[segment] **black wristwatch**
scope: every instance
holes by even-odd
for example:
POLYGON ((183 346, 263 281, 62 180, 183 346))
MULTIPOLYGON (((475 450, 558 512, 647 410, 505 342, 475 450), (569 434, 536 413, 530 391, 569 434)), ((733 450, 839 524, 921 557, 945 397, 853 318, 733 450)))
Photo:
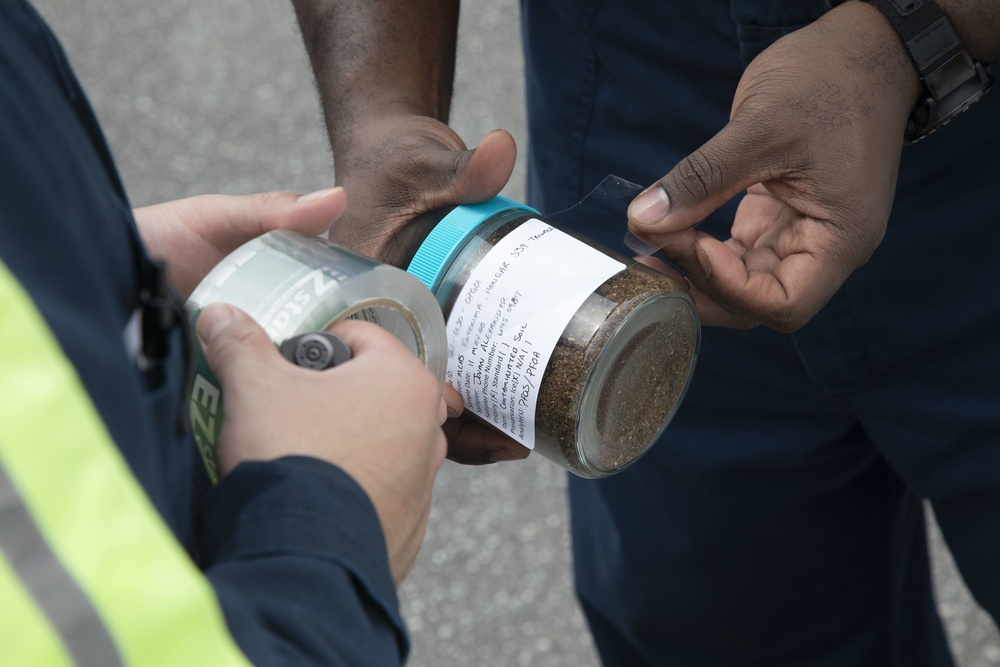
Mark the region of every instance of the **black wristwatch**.
MULTIPOLYGON (((933 0, 865 0, 881 12, 894 28, 919 72, 924 92, 910 116, 904 136, 906 143, 913 143, 940 128, 980 99, 994 83, 990 66, 973 60, 961 41, 948 18, 933 0)), ((828 0, 832 8, 847 0, 828 0)))

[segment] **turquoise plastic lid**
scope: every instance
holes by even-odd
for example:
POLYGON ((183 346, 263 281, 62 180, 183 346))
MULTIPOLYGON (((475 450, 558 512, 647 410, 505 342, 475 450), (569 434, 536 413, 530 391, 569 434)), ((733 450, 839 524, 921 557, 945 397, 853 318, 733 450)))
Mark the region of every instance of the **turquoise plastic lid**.
POLYGON ((457 206, 440 221, 422 243, 407 269, 433 291, 440 280, 442 272, 466 240, 478 226, 498 213, 510 210, 518 210, 538 215, 536 210, 526 205, 502 196, 497 196, 487 201, 476 204, 457 206))

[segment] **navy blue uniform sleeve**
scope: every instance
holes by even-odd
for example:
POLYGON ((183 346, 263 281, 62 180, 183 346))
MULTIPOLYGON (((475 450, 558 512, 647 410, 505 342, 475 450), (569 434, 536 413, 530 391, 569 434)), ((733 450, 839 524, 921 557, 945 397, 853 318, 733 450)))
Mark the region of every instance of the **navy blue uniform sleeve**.
POLYGON ((254 665, 390 666, 404 663, 410 646, 401 617, 380 523, 369 497, 347 473, 325 462, 304 457, 288 457, 274 461, 243 463, 235 469, 208 495, 200 527, 201 565, 216 591, 233 636, 254 665))

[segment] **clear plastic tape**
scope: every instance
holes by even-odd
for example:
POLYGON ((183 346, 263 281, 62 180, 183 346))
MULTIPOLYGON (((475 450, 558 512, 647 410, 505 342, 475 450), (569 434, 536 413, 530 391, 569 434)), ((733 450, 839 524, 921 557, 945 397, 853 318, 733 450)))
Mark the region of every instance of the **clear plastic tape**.
MULTIPOLYGON (((340 320, 357 319, 372 322, 393 334, 433 372, 442 386, 447 362, 444 321, 439 305, 432 294, 418 279, 402 270, 333 245, 323 239, 287 231, 275 231, 252 240, 232 253, 210 272, 192 294, 186 305, 192 332, 202 309, 211 302, 223 302, 240 308, 258 322, 277 346, 287 339, 304 333, 325 330, 340 320)), ((223 415, 222 388, 206 362, 195 335, 195 362, 190 402, 190 416, 196 442, 211 476, 215 478, 215 453, 223 415)))
POLYGON ((598 240, 608 248, 624 256, 632 257, 636 262, 657 252, 658 248, 649 244, 631 232, 627 226, 627 210, 633 199, 646 189, 642 186, 614 175, 609 175, 574 207, 546 217, 566 230, 592 236, 596 230, 607 230, 598 240))
MULTIPOLYGON (((658 248, 651 246, 630 231, 627 224, 627 209, 633 199, 646 188, 615 175, 609 175, 577 204, 560 212, 536 216, 560 230, 590 242, 596 242, 613 253, 614 258, 622 263, 621 271, 656 253, 658 248)), ((531 305, 520 309, 516 316, 522 321, 532 319, 551 310, 558 309, 568 304, 581 302, 589 291, 568 295, 552 290, 550 298, 534 300, 531 305)), ((558 272, 552 275, 558 280, 558 272)))

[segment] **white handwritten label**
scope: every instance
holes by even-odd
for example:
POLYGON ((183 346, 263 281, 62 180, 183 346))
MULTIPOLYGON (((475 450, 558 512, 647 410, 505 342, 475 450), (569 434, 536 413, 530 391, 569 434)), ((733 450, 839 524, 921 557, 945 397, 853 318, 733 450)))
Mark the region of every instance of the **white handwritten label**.
POLYGON ((538 219, 530 219, 509 233, 494 246, 474 269, 456 300, 447 322, 448 342, 447 382, 463 396, 465 407, 506 434, 530 448, 534 448, 537 396, 542 377, 562 332, 588 296, 607 279, 626 268, 624 264, 538 219))

